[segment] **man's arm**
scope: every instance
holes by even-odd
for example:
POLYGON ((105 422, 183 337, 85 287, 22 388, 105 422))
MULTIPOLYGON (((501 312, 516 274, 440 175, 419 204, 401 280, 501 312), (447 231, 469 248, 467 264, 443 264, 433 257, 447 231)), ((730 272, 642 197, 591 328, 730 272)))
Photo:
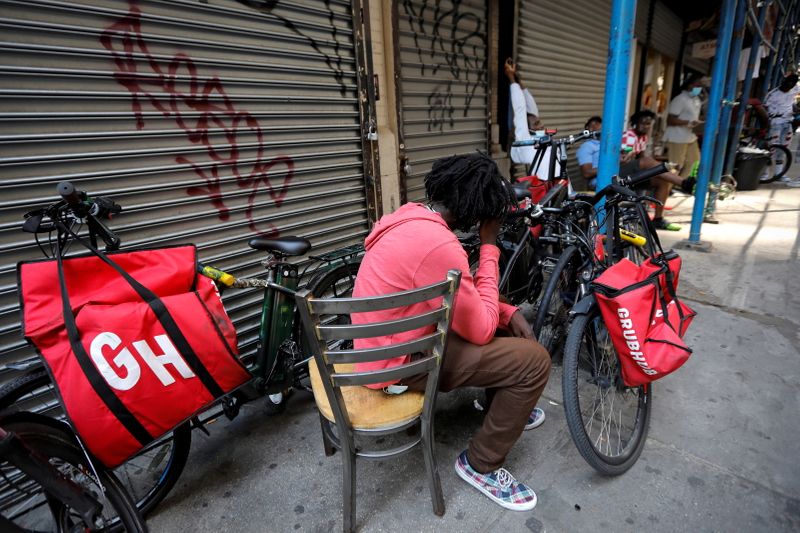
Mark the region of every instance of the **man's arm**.
POLYGON ((469 342, 479 345, 485 345, 493 339, 498 326, 508 326, 510 320, 517 310, 515 307, 500 303, 498 287, 499 269, 498 263, 500 251, 494 244, 499 226, 499 221, 484 221, 481 225, 481 244, 478 270, 473 278, 470 272, 466 253, 456 238, 431 251, 423 260, 414 276, 414 285, 419 287, 439 281, 445 277, 448 270, 454 268, 461 270, 462 274, 461 282, 456 299, 452 325, 453 331, 469 342))

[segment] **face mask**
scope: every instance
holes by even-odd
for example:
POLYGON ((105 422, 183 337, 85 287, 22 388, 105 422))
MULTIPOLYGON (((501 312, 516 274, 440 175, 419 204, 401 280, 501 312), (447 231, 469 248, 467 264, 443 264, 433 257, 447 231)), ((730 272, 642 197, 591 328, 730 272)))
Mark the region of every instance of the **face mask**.
POLYGON ((691 89, 691 95, 696 97, 701 95, 702 89, 701 87, 695 87, 691 89))

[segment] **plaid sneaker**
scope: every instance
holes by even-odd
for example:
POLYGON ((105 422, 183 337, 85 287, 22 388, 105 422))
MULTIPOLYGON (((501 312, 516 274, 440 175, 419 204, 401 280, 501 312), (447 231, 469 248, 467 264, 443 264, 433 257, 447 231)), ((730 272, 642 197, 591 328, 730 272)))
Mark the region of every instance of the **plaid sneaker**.
POLYGON ((540 426, 544 423, 545 419, 545 412, 541 409, 537 407, 533 409, 528 418, 526 425, 524 426, 524 430, 534 429, 540 426))
POLYGON ((468 463, 466 450, 459 455, 455 464, 455 470, 460 477, 483 493, 496 503, 505 508, 517 511, 524 511, 531 510, 536 506, 537 498, 533 490, 518 481, 503 467, 488 474, 482 474, 474 470, 468 463))

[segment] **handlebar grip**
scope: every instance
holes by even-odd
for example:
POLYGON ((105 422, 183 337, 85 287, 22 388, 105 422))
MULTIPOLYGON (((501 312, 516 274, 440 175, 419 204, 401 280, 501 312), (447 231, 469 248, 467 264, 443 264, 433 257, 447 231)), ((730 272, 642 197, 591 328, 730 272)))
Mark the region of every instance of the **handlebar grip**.
POLYGON ((81 195, 71 182, 66 181, 64 182, 60 182, 57 186, 57 192, 69 206, 74 207, 80 204, 81 200, 81 195))
POLYGON ((629 187, 635 187, 637 184, 647 180, 658 175, 670 171, 666 163, 662 163, 649 169, 645 169, 635 172, 627 177, 623 177, 620 181, 621 185, 629 187))

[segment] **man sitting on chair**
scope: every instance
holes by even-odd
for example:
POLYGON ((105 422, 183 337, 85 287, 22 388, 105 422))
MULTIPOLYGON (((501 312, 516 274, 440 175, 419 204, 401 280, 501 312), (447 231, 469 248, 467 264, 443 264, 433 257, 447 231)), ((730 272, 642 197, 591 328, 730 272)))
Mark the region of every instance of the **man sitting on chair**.
MULTIPOLYGON (((503 466, 506 456, 523 431, 539 426, 544 420, 544 412, 534 408, 548 380, 550 368, 550 355, 533 337, 530 325, 517 308, 498 301, 499 253, 496 242, 502 219, 515 201, 513 192, 493 161, 483 154, 474 153, 439 159, 425 178, 427 203, 407 203, 393 213, 381 218, 365 241, 366 251, 354 286, 353 297, 381 295, 424 286, 443 280, 451 268, 461 270, 462 277, 453 312, 452 327, 440 372, 440 390, 447 391, 466 386, 486 388, 490 400, 483 423, 454 465, 458 475, 503 507, 515 510, 530 510, 536 505, 536 495, 528 486, 516 481, 503 466), (475 275, 471 275, 467 255, 453 231, 468 229, 479 223, 481 241, 479 265, 475 275), (505 336, 496 336, 498 328, 505 330, 505 336)), ((397 319, 419 313, 424 309, 407 308, 399 317, 396 310, 352 314, 354 324, 397 319)), ((382 383, 388 393, 400 393, 407 388, 424 390, 425 379, 410 378, 400 383, 382 383)), ((409 354, 395 360, 357 364, 357 372, 403 364, 415 355, 409 354)), ((356 348, 376 347, 388 343, 386 338, 357 340, 356 348)), ((432 326, 429 331, 418 331, 407 339, 392 338, 392 342, 406 341, 434 331, 432 326)))

